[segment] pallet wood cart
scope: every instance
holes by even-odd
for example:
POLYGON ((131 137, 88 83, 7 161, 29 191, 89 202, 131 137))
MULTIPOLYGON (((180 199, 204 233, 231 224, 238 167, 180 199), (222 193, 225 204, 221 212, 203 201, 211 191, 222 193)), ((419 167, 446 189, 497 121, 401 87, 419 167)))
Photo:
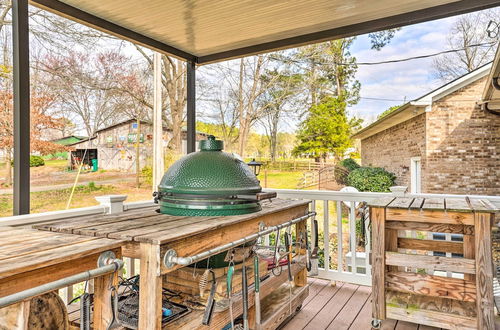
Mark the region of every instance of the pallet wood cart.
MULTIPOLYGON (((96 217, 84 219, 70 219, 34 226, 38 229, 82 235, 124 240, 123 256, 140 259, 140 292, 139 329, 161 329, 161 292, 163 276, 182 267, 178 266, 167 269, 162 261, 166 251, 170 249, 175 250, 178 256, 188 256, 206 251, 258 232, 262 222, 268 227, 284 223, 307 214, 309 201, 290 201, 275 199, 270 202, 263 202, 261 211, 245 215, 218 217, 182 217, 156 213, 158 207, 135 211, 129 214, 96 217)), ((293 265, 294 282, 293 295, 291 304, 283 302, 276 304, 271 309, 263 310, 262 329, 274 329, 296 309, 308 295, 307 274, 304 263, 293 265)), ((261 283, 260 296, 264 303, 265 297, 274 293, 278 298, 280 290, 286 290, 287 272, 283 271, 279 276, 272 276, 261 283)), ((210 327, 201 325, 202 313, 194 311, 170 324, 166 324, 168 328, 197 328, 206 329, 210 327)), ((230 322, 229 311, 224 311, 214 314, 210 328, 222 327, 230 322)), ((233 303, 233 312, 235 317, 242 314, 242 297, 236 294, 233 303)), ((307 223, 305 219, 295 225, 298 234, 307 231, 307 223)), ((249 288, 249 315, 253 316, 254 291, 249 288)), ((304 249, 301 253, 306 254, 304 249)))
POLYGON ((369 204, 372 224, 372 255, 373 309, 374 326, 378 325, 378 320, 389 318, 449 329, 494 329, 493 290, 493 274, 491 248, 491 229, 496 209, 488 200, 461 198, 390 198, 377 200, 369 204), (408 231, 463 234, 463 242, 431 240, 414 238, 398 237, 398 231, 408 231), (439 256, 434 256, 432 252, 448 252, 464 256, 459 258, 439 256), (451 277, 437 276, 436 271, 456 275, 451 277))
MULTIPOLYGON (((106 251, 111 251, 120 259, 122 242, 104 238, 84 237, 59 233, 44 232, 30 229, 19 229, 7 227, 3 227, 0 231, 1 246, 0 251, 0 298, 7 296, 80 273, 97 268, 99 255, 106 251)), ((111 300, 109 286, 117 284, 118 278, 116 271, 114 274, 101 276, 94 279, 94 329, 106 329, 112 317, 110 304, 111 300)), ((28 329, 29 301, 18 303, 17 310, 22 319, 18 320, 18 329, 28 329)))

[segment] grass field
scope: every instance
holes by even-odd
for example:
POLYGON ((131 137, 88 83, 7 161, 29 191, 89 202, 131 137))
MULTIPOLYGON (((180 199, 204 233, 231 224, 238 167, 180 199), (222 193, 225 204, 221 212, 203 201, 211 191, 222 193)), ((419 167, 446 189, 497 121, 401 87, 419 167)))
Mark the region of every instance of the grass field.
MULTIPOLYGON (((106 178, 106 173, 89 173, 84 176, 85 180, 96 178, 95 182, 88 185, 79 185, 76 189, 69 208, 75 208, 91 206, 100 204, 95 199, 96 196, 111 194, 124 194, 128 196, 126 202, 147 200, 152 198, 152 188, 148 185, 144 183, 140 188, 136 188, 134 182, 119 182, 111 184, 99 184, 100 179, 106 178)), ((71 192, 71 188, 64 189, 52 190, 31 193, 31 213, 38 213, 65 209, 71 192)), ((286 171, 281 172, 277 171, 268 171, 267 176, 267 188, 296 189, 298 180, 302 177, 302 172, 286 171)), ((53 170, 56 168, 62 170, 66 169, 66 160, 57 160, 55 161, 46 161, 46 165, 42 167, 32 169, 33 174, 39 176, 41 181, 51 180, 42 177, 45 170, 45 177, 47 177, 49 169, 53 170)), ((0 217, 12 215, 13 202, 11 194, 0 195, 0 217)), ((70 182, 70 177, 73 181, 76 174, 77 173, 73 172, 64 177, 64 182, 70 182)), ((263 172, 259 176, 262 186, 265 187, 265 176, 263 172)), ((109 173, 110 178, 117 175, 113 173, 109 173)), ((53 182, 54 185, 60 182, 53 182)))

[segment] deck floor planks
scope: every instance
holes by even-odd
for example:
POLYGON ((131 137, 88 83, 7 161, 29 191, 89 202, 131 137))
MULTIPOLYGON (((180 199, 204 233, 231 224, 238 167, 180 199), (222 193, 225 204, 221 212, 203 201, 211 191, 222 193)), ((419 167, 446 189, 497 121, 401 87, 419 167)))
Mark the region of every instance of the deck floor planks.
POLYGON ((359 286, 353 284, 345 283, 335 294, 323 307, 309 323, 304 329, 316 330, 321 329, 326 329, 331 322, 335 319, 340 311, 349 300, 355 292, 359 286))
POLYGON ((398 321, 396 326, 395 330, 418 330, 419 325, 417 324, 404 321, 398 321))
MULTIPOLYGON (((329 288, 336 288, 331 286, 329 281, 319 279, 309 278, 308 282, 310 286, 310 295, 304 302, 301 311, 282 328, 288 330, 302 329, 319 330, 332 329, 367 330, 371 330, 371 288, 347 283, 337 282, 337 290, 326 289, 329 288), (330 295, 329 300, 326 294, 330 295)), ((438 328, 389 319, 382 321, 381 330, 440 330, 438 328)))
POLYGON ((341 283, 334 286, 329 284, 325 285, 319 293, 311 300, 305 305, 303 304, 301 312, 297 315, 286 325, 285 329, 300 329, 305 327, 316 315, 336 293, 342 286, 343 284, 341 283))
POLYGON ((351 330, 363 329, 367 327, 365 326, 371 324, 372 316, 372 310, 371 295, 370 295, 363 306, 355 319, 352 323, 349 328, 351 330))
POLYGON ((364 305, 370 295, 371 291, 370 287, 363 286, 359 286, 358 288, 351 298, 344 306, 337 316, 329 325, 326 329, 333 330, 347 330, 354 321, 358 315, 362 306, 364 305))

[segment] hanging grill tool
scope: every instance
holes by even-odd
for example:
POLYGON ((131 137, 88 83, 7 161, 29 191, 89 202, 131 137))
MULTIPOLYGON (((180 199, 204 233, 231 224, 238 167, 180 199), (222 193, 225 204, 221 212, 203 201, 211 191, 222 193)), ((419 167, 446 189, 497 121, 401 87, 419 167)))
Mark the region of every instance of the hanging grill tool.
POLYGON ((318 245, 319 241, 318 234, 318 221, 314 219, 313 224, 313 233, 314 239, 313 243, 314 243, 311 254, 311 261, 310 259, 311 265, 311 269, 309 273, 310 276, 317 276, 319 273, 318 266, 319 268, 318 251, 318 245))
POLYGON ((243 326, 244 330, 249 330, 248 313, 248 286, 247 282, 246 265, 244 260, 242 268, 242 290, 243 318, 243 326))
POLYGON ((210 272, 212 276, 212 283, 210 293, 207 302, 206 308, 203 316, 202 323, 204 325, 210 325, 211 319, 214 311, 215 301, 215 296, 217 285, 216 279, 214 271, 210 270, 210 272))
POLYGON ((232 280, 234 273, 234 263, 231 256, 231 258, 228 269, 226 281, 227 281, 227 292, 229 300, 229 310, 231 326, 231 329, 234 329, 234 318, 232 304, 232 280))
POLYGON ((261 326, 261 317, 260 296, 260 285, 259 262, 259 258, 256 254, 254 257, 254 273, 255 277, 254 281, 255 295, 255 330, 260 330, 261 326))

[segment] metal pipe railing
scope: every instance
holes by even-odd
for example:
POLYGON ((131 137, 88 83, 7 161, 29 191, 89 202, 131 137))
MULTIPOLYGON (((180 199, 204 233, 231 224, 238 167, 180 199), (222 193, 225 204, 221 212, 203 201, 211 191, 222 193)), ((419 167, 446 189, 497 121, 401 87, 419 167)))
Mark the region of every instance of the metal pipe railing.
POLYGON ((124 262, 119 259, 110 259, 106 262, 109 264, 87 271, 80 273, 58 280, 51 282, 29 289, 22 291, 0 298, 0 309, 7 306, 33 297, 71 285, 86 281, 104 275, 113 273, 123 268, 124 262))
POLYGON ((207 258, 211 256, 232 248, 254 240, 278 230, 285 228, 314 216, 317 212, 309 212, 308 214, 291 220, 282 224, 266 228, 266 229, 245 237, 223 245, 189 257, 179 257, 174 249, 170 249, 165 254, 163 260, 165 267, 171 268, 177 265, 187 266, 194 263, 207 258))

